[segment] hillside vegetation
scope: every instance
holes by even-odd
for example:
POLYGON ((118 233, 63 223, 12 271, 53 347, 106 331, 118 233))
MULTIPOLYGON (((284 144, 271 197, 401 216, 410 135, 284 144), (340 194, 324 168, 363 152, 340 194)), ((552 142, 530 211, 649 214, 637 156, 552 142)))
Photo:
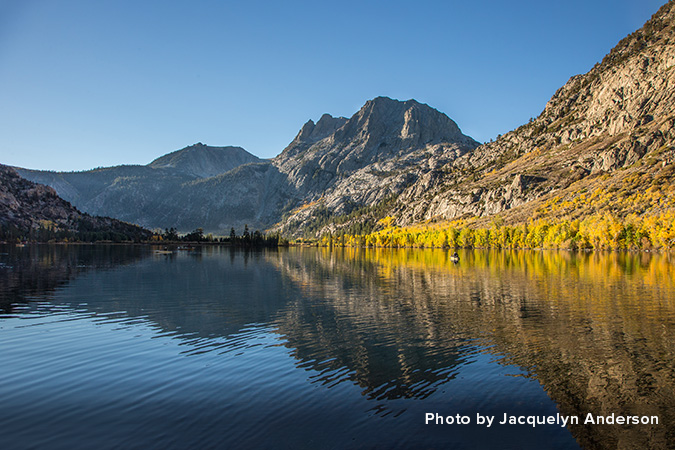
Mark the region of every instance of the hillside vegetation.
POLYGON ((665 5, 641 28, 624 39, 587 74, 574 76, 553 96, 539 117, 490 143, 484 145, 427 174, 407 189, 379 214, 374 232, 358 238, 347 229, 336 226, 324 234, 323 242, 335 241, 334 236, 346 235, 339 242, 389 246, 468 246, 580 248, 671 248, 675 246, 675 110, 675 5, 672 1, 665 5))

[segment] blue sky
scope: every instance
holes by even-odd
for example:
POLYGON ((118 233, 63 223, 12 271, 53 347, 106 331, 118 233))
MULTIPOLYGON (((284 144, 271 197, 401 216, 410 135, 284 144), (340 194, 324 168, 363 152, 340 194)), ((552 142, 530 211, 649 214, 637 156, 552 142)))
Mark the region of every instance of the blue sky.
POLYGON ((552 94, 572 75, 590 70, 619 40, 640 27, 666 0, 472 1, 283 1, 173 1, 0 0, 0 163, 38 169, 77 170, 120 164, 145 164, 159 156, 197 142, 213 145, 237 145, 260 157, 273 157, 282 151, 308 119, 316 120, 324 113, 350 117, 369 99, 383 95, 402 100, 413 98, 445 113, 458 123, 463 132, 483 142, 511 130, 539 114, 552 94))

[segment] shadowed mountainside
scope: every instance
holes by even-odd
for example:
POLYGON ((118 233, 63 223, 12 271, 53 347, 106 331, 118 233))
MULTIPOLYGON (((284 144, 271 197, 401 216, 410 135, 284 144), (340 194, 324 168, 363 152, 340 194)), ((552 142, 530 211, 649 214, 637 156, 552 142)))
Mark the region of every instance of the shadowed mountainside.
POLYGON ((0 165, 0 238, 28 237, 44 241, 53 238, 69 238, 73 237, 83 240, 137 240, 150 238, 150 232, 137 226, 107 217, 98 217, 83 213, 58 196, 54 189, 25 179, 19 176, 15 170, 9 167, 0 165))

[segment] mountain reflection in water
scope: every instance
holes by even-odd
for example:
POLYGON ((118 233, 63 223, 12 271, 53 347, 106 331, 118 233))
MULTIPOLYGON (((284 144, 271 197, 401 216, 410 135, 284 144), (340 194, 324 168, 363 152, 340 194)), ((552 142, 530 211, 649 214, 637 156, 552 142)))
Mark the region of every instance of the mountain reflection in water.
MULTIPOLYGON (((463 251, 459 265, 450 261, 448 252, 439 250, 297 249, 258 252, 209 247, 197 251, 158 255, 143 247, 43 246, 3 249, 0 258, 1 305, 0 335, 7 333, 9 346, 0 358, 17 380, 29 367, 32 375, 52 381, 54 369, 78 377, 72 366, 41 368, 34 356, 18 357, 22 345, 40 347, 23 335, 26 322, 60 336, 58 323, 113 327, 107 335, 87 329, 109 353, 97 355, 117 361, 97 368, 125 388, 108 394, 120 397, 119 412, 144 411, 146 426, 133 442, 157 445, 270 446, 283 437, 287 446, 316 447, 447 445, 502 448, 512 439, 514 448, 577 447, 564 428, 467 427, 460 436, 451 428, 424 426, 424 412, 483 414, 542 414, 587 415, 659 415, 661 425, 568 427, 578 444, 586 448, 667 448, 674 436, 675 271, 666 255, 610 253, 463 251), (181 397, 205 400, 191 411, 210 432, 190 441, 196 425, 184 422, 173 426, 180 439, 149 419, 163 402, 176 402, 181 397), (131 349, 113 343, 121 330, 129 330, 142 338, 131 349), (267 414, 255 424, 249 403, 266 405, 267 414), (137 375, 121 366, 126 357, 133 362, 137 375), (136 354, 153 355, 158 360, 136 361, 136 354), (163 360, 159 344, 174 351, 163 360), (206 414, 204 407, 209 401, 216 402, 206 414), (246 431, 263 433, 254 439, 246 431), (152 429, 165 440, 152 438, 152 429), (279 404, 266 403, 274 395, 279 404)), ((17 433, 4 436, 32 445, 24 421, 36 417, 16 389, 35 395, 18 380, 0 413, 0 419, 17 433)), ((55 352, 74 353, 66 344, 60 349, 49 347, 49 356, 55 352)), ((76 360, 84 377, 88 355, 76 360)), ((82 389, 69 396, 97 395, 82 389)), ((73 406, 71 420, 83 413, 73 406)), ((55 382, 48 389, 66 389, 63 385, 55 382)), ((108 440, 110 447, 123 441, 108 440)))

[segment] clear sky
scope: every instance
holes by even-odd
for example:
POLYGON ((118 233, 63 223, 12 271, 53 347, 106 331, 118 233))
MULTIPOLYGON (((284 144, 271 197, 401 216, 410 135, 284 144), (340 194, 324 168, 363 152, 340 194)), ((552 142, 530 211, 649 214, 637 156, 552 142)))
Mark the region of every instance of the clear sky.
POLYGON ((272 157, 281 152, 308 119, 317 120, 324 113, 350 117, 368 100, 381 95, 403 100, 413 98, 445 113, 458 123, 463 132, 482 142, 514 129, 540 113, 551 95, 573 75, 586 72, 621 39, 640 27, 666 0, 568 0, 563 2, 535 0, 353 1, 252 1, 0 0, 0 163, 38 169, 77 170, 120 164, 145 164, 159 156, 197 142, 213 145, 237 145, 260 157, 272 157))

